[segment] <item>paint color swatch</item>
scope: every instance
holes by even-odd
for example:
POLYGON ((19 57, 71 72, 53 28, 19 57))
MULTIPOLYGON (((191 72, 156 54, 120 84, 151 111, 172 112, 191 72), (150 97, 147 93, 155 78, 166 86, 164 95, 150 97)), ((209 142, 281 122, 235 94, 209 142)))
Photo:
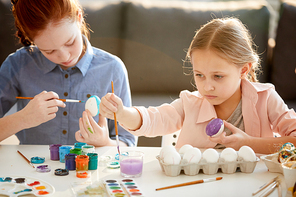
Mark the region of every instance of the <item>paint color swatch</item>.
POLYGON ((144 195, 140 189, 137 183, 132 179, 122 179, 121 182, 122 185, 128 193, 130 197, 144 197, 144 195))
POLYGON ((106 189, 108 193, 111 197, 119 197, 123 196, 130 197, 144 197, 144 195, 143 193, 136 182, 132 179, 126 178, 127 179, 115 180, 116 179, 109 180, 105 180, 104 182, 106 189))

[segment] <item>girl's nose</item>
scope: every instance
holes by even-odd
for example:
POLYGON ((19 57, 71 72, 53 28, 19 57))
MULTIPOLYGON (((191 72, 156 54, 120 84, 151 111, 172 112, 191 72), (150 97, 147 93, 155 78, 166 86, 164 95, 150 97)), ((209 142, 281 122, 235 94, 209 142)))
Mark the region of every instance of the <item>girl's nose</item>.
POLYGON ((214 87, 210 82, 206 81, 204 86, 204 90, 207 91, 213 91, 215 88, 214 87))
POLYGON ((61 50, 59 54, 59 57, 61 62, 65 62, 69 61, 70 55, 69 51, 65 50, 61 50))

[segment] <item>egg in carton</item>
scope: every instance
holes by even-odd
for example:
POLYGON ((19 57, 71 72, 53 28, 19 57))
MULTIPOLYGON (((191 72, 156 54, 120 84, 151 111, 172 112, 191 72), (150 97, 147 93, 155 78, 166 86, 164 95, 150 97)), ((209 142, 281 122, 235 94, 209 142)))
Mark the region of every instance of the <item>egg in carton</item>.
POLYGON ((196 175, 202 170, 204 174, 210 175, 218 173, 219 168, 221 168, 222 172, 228 174, 236 172, 238 166, 242 172, 249 173, 253 172, 257 162, 259 161, 254 152, 250 147, 243 146, 238 152, 231 148, 226 148, 219 154, 216 150, 211 148, 207 149, 202 153, 198 148, 194 148, 188 149, 181 157, 180 148, 179 152, 179 156, 175 148, 163 148, 160 155, 156 157, 159 161, 162 170, 166 175, 171 176, 178 176, 181 172, 182 169, 186 175, 196 175), (170 153, 166 153, 167 150, 170 153))
POLYGON ((262 159, 269 170, 270 172, 274 172, 283 173, 282 163, 289 162, 289 161, 296 162, 296 149, 293 143, 288 142, 284 144, 283 144, 278 152, 272 154, 266 155, 261 156, 260 159, 262 159))

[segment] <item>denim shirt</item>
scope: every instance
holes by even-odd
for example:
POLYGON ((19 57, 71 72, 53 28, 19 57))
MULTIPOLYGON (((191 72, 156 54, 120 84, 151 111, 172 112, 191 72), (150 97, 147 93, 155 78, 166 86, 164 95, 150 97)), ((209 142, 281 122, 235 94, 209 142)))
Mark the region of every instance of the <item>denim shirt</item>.
MULTIPOLYGON (((64 70, 58 65, 52 62, 45 57, 36 46, 24 47, 9 55, 0 68, 0 117, 3 117, 16 102, 17 104, 17 110, 21 110, 28 104, 29 100, 17 100, 15 96, 29 97, 33 97, 44 90, 56 92, 61 99, 76 99, 86 101, 90 95, 96 95, 101 98, 108 92, 112 92, 111 81, 114 81, 114 93, 121 98, 125 106, 131 106, 131 96, 128 78, 127 71, 122 61, 117 57, 97 48, 91 46, 88 40, 84 38, 87 44, 86 52, 79 62, 74 67, 64 70)), ((82 117, 82 113, 85 109, 85 103, 66 103, 66 108, 59 108, 55 118, 36 127, 23 130, 16 134, 21 144, 57 144, 70 145, 76 143, 75 132, 79 130, 79 118, 82 117)), ((119 139, 128 145, 133 146, 135 142, 134 136, 119 126, 118 129, 119 139)), ((113 119, 108 121, 110 139, 115 139, 115 128, 113 119)), ((98 120, 98 116, 94 117, 96 123, 98 120)))

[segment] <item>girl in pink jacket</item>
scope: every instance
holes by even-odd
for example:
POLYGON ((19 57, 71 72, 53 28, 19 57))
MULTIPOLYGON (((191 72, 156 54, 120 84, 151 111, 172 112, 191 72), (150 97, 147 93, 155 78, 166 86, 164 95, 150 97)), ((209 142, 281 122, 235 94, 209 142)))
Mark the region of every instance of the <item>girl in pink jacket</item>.
POLYGON ((237 150, 244 145, 250 146, 256 153, 272 153, 278 151, 278 147, 287 142, 291 142, 296 145, 296 115, 293 109, 290 110, 275 90, 273 85, 258 83, 257 78, 257 73, 259 69, 259 58, 252 46, 252 41, 248 31, 239 19, 233 18, 226 18, 222 19, 214 19, 199 29, 191 42, 186 58, 192 65, 197 92, 182 91, 179 98, 169 104, 164 104, 158 107, 125 107, 119 97, 111 93, 104 96, 101 101, 100 108, 100 114, 112 120, 115 112, 118 121, 123 127, 135 135, 141 135, 150 137, 166 135, 181 130, 176 146, 177 149, 186 144, 190 144, 195 147, 204 148, 232 147, 237 150), (215 118, 224 119, 225 129, 223 134, 215 138, 206 135, 205 130, 208 123, 215 118), (281 137, 274 137, 276 132, 281 137))

